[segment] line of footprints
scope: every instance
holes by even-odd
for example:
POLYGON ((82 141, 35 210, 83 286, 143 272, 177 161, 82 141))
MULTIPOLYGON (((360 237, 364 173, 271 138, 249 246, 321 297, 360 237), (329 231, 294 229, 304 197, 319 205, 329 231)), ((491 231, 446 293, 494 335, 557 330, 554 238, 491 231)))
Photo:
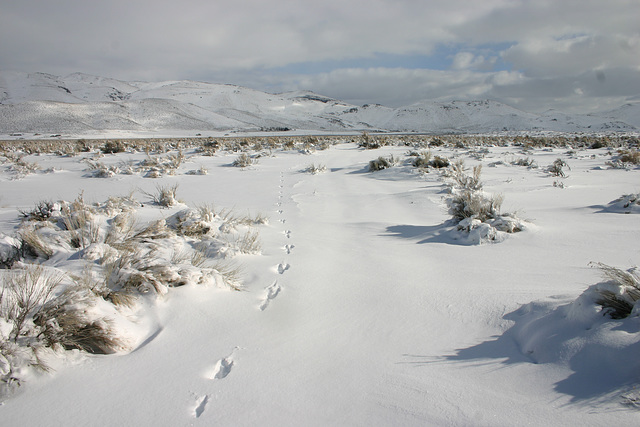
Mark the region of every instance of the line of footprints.
MULTIPOLYGON (((264 295, 259 306, 260 311, 264 311, 270 304, 281 292, 282 288, 277 279, 275 279, 272 284, 266 287, 264 291, 264 295)), ((277 212, 280 217, 278 222, 284 225, 286 221, 284 217, 283 202, 284 172, 280 172, 279 192, 277 204, 278 208, 277 212)), ((288 243, 291 236, 291 231, 285 228, 283 232, 287 240, 287 244, 283 245, 284 252, 288 255, 291 253, 295 246, 292 244, 288 243)), ((284 274, 290 267, 289 264, 284 261, 278 265, 274 270, 280 275, 284 274)))
MULTIPOLYGON (((236 347, 231 354, 217 361, 210 371, 204 376, 211 380, 221 380, 227 377, 230 373, 234 366, 234 353, 240 348, 236 347)), ((264 289, 264 295, 259 306, 260 311, 264 311, 270 304, 281 292, 282 288, 277 279, 273 283, 264 289)), ((205 411, 210 399, 210 394, 202 396, 195 396, 196 403, 193 409, 193 418, 199 418, 205 411)), ((284 180, 284 172, 280 172, 279 194, 277 204, 278 208, 277 212, 280 217, 279 223, 285 224, 287 220, 281 217, 285 214, 282 207, 284 180)), ((291 253, 295 246, 290 243, 291 234, 290 230, 285 229, 283 233, 288 242, 283 247, 284 252, 288 255, 291 253)), ((283 261, 274 268, 278 275, 282 275, 291 267, 288 263, 283 261)))

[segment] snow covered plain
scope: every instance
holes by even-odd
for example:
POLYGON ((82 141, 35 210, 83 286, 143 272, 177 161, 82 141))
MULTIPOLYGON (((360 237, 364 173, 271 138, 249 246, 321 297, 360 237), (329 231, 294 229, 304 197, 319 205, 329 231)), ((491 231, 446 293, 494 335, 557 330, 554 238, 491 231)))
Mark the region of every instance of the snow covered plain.
MULTIPOLYGON (((324 149, 301 152, 302 145, 267 150, 247 168, 231 166, 240 153, 218 151, 213 157, 184 148, 184 158, 173 174, 149 179, 139 170, 124 171, 149 158, 144 152, 125 152, 98 157, 98 150, 67 157, 51 154, 27 155, 22 160, 41 169, 22 176, 7 158, 1 172, 0 227, 5 244, 21 225, 18 210, 28 211, 41 201, 76 200, 81 192, 87 204, 133 193, 135 216, 139 225, 162 217, 170 225, 179 211, 210 204, 215 214, 204 221, 218 228, 208 234, 218 252, 206 254, 242 266, 242 289, 236 292, 213 273, 214 280, 185 280, 185 284, 140 295, 134 308, 97 305, 103 314, 110 314, 127 346, 113 355, 93 355, 73 349, 41 355, 53 370, 47 374, 25 366, 14 372, 18 379, 4 389, 0 418, 3 425, 452 425, 496 426, 637 425, 640 420, 637 404, 640 375, 640 319, 637 308, 627 319, 611 320, 582 292, 605 279, 589 262, 600 262, 625 269, 637 265, 640 254, 640 217, 637 203, 616 202, 621 196, 640 193, 640 167, 607 167, 616 150, 562 147, 472 146, 457 148, 453 145, 429 148, 433 155, 463 160, 468 168, 481 164, 484 192, 504 195, 502 210, 527 221, 523 231, 506 235, 501 242, 472 242, 450 222, 446 203, 452 187, 444 169, 429 168, 427 174, 412 166, 411 146, 389 146, 366 151, 347 139, 324 149), (153 194, 176 185, 179 203, 167 208, 153 204, 153 194), (241 253, 237 239, 259 232, 260 253, 241 253), (394 167, 369 173, 369 161, 391 154, 399 161, 394 167), (565 177, 554 177, 545 169, 560 157, 568 164, 565 177), (240 225, 224 223, 227 213, 253 219, 240 225), (537 169, 511 164, 524 157, 536 162, 537 169), (106 166, 103 178, 86 160, 106 166), (327 167, 323 173, 308 173, 310 165, 327 167)), ((61 244, 60 250, 41 263, 68 275, 81 275, 84 264, 100 269, 98 260, 61 244)), ((157 238, 154 252, 192 255, 195 239, 157 238)), ((169 269, 181 262, 178 256, 167 255, 169 269)), ((151 156, 164 158, 178 151, 151 156)))

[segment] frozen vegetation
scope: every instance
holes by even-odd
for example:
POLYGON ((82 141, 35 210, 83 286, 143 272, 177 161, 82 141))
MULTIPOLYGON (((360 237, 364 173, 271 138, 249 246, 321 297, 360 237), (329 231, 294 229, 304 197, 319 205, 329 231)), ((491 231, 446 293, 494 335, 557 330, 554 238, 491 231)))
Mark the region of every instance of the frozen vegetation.
POLYGON ((636 267, 640 256, 640 160, 638 138, 629 135, 459 136, 382 135, 363 133, 349 136, 274 136, 222 138, 126 139, 58 139, 0 141, 0 419, 7 425, 191 425, 198 422, 219 425, 634 425, 640 423, 640 275, 636 267))

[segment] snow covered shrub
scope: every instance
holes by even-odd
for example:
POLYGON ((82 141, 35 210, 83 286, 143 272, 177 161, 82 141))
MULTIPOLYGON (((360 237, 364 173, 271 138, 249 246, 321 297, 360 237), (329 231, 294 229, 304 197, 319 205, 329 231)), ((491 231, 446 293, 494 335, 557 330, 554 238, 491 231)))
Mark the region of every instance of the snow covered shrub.
POLYGON ((14 342, 18 341, 29 326, 29 322, 40 313, 44 306, 52 297, 54 291, 62 281, 64 275, 46 269, 40 265, 29 265, 23 270, 10 271, 3 275, 3 282, 0 297, 0 316, 10 322, 12 327, 6 338, 14 342))
POLYGON ((120 172, 119 168, 116 166, 107 166, 100 162, 93 162, 88 160, 90 174, 94 177, 99 178, 105 178, 112 177, 116 175, 120 172))
POLYGON ((634 150, 628 149, 630 150, 618 150, 618 154, 617 159, 624 164, 640 165, 640 150, 634 150))
POLYGON ((397 163, 397 159, 394 158, 393 155, 386 157, 378 157, 377 159, 369 161, 368 170, 371 172, 378 171, 389 168, 393 166, 397 163))
POLYGON ((9 172, 13 173, 16 179, 22 178, 32 173, 34 173, 40 169, 40 166, 35 162, 29 162, 24 159, 24 155, 16 155, 8 153, 5 153, 5 157, 10 161, 9 172))
POLYGON ((84 248, 90 244, 99 241, 100 226, 93 218, 94 212, 93 208, 84 202, 83 194, 81 193, 76 200, 70 203, 66 202, 61 202, 61 218, 65 228, 68 232, 71 246, 75 248, 84 248))
POLYGON ((316 174, 326 172, 326 166, 321 164, 316 165, 314 164, 310 164, 304 171, 315 175, 316 174))
POLYGON ((46 371, 48 367, 40 357, 44 346, 41 339, 41 330, 34 322, 34 318, 41 313, 45 304, 53 298, 54 290, 59 286, 63 276, 59 273, 50 271, 39 265, 28 265, 25 269, 21 270, 8 271, 3 274, 0 292, 0 380, 8 386, 21 386, 21 371, 30 367, 38 368, 46 371))
POLYGON ((185 209, 178 212, 167 219, 167 224, 176 231, 178 235, 194 237, 200 237, 212 233, 214 228, 212 222, 215 216, 213 212, 209 213, 202 209, 185 209))
POLYGON ((597 295, 595 302, 603 307, 603 313, 614 319, 620 319, 628 317, 634 313, 640 316, 640 276, 635 267, 626 271, 615 267, 612 267, 602 263, 591 263, 590 265, 599 269, 604 277, 608 281, 596 285, 593 289, 597 295))
POLYGON ((549 172, 553 176, 562 177, 566 177, 566 175, 563 169, 565 167, 569 169, 570 171, 570 168, 566 162, 560 158, 558 158, 547 168, 547 172, 549 172))
POLYGON ((429 166, 438 169, 447 167, 451 164, 448 158, 439 156, 435 156, 434 158, 429 161, 429 166))
POLYGON ((462 190, 454 193, 452 197, 448 200, 449 212, 455 220, 460 221, 470 218, 476 219, 482 222, 500 217, 500 210, 503 200, 502 196, 486 196, 484 193, 470 190, 462 190))
POLYGON ((500 241, 504 239, 504 233, 512 234, 521 231, 525 228, 525 223, 514 215, 509 213, 504 214, 499 211, 503 200, 502 196, 487 196, 483 192, 469 189, 458 189, 454 188, 451 196, 447 201, 449 209, 449 213, 453 216, 452 220, 456 225, 456 231, 464 233, 464 239, 473 244, 480 244, 484 242, 500 241))
POLYGON ((262 246, 259 237, 259 233, 255 232, 247 231, 246 233, 240 236, 230 243, 231 248, 236 251, 243 254, 260 254, 262 246))
POLYGON ((196 170, 190 170, 186 172, 186 174, 191 175, 207 175, 208 173, 208 169, 204 166, 199 166, 201 167, 196 170))
POLYGON ((21 245, 20 240, 7 236, 0 232, 0 269, 9 269, 17 262, 22 258, 21 245))
POLYGON ((27 265, 24 269, 7 272, 2 275, 2 287, 0 291, 0 380, 9 385, 20 385, 25 369, 32 367, 47 370, 47 366, 41 356, 47 348, 78 349, 93 353, 107 354, 126 347, 112 328, 109 319, 90 309, 97 304, 109 304, 98 297, 87 288, 75 285, 63 285, 64 273, 38 265, 27 265), (57 291, 66 286, 61 293, 57 291))
POLYGON ((233 162, 231 166, 244 168, 252 165, 257 163, 257 160, 252 158, 251 156, 246 153, 241 153, 233 162))
POLYGON ((445 145, 445 143, 442 139, 438 137, 434 137, 429 141, 428 146, 439 147, 445 145))
POLYGON ((536 164, 535 160, 532 159, 528 157, 523 157, 511 161, 510 164, 517 166, 524 166, 530 168, 537 168, 537 164, 536 164))
POLYGON ((184 156, 181 150, 176 154, 171 154, 165 157, 157 156, 147 156, 147 158, 139 163, 139 170, 145 172, 144 177, 149 178, 158 178, 167 175, 175 175, 176 171, 180 166, 184 160, 184 156))
POLYGON ((126 148, 125 144, 121 141, 107 141, 101 146, 100 150, 105 154, 112 154, 124 152, 126 148))
POLYGON ((65 350, 76 349, 95 354, 111 354, 117 351, 126 349, 126 345, 113 328, 111 319, 101 316, 91 315, 88 309, 98 304, 98 299, 88 290, 78 287, 69 287, 59 296, 43 306, 42 310, 34 317, 34 324, 40 328, 40 336, 44 343, 48 347, 62 346, 65 350))
POLYGON ((156 186, 156 194, 148 193, 143 191, 142 193, 152 198, 154 204, 158 205, 162 207, 170 207, 176 205, 178 202, 176 195, 178 184, 175 184, 171 186, 156 186))
POLYGON ((366 149, 376 149, 380 148, 386 144, 386 140, 379 141, 374 137, 370 136, 367 132, 363 132, 358 142, 358 147, 366 149))
POLYGON ((634 213, 640 213, 640 193, 624 195, 617 199, 609 203, 608 209, 615 212, 634 213))
POLYGON ((43 239, 36 224, 30 222, 22 225, 18 231, 18 238, 20 242, 19 249, 21 258, 42 258, 47 259, 51 257, 54 252, 46 242, 43 239))
POLYGON ((413 167, 421 168, 425 169, 429 167, 432 156, 431 152, 429 151, 423 151, 421 152, 416 154, 415 158, 412 163, 413 167))
POLYGON ((472 175, 467 175, 463 160, 460 160, 450 165, 448 174, 453 180, 455 187, 460 189, 474 191, 478 191, 482 189, 483 185, 480 179, 482 169, 482 165, 478 165, 473 168, 472 175))
POLYGON ((52 214, 55 209, 55 204, 50 201, 41 201, 36 204, 34 208, 30 211, 18 210, 24 219, 28 221, 32 220, 37 221, 45 221, 51 218, 52 214))

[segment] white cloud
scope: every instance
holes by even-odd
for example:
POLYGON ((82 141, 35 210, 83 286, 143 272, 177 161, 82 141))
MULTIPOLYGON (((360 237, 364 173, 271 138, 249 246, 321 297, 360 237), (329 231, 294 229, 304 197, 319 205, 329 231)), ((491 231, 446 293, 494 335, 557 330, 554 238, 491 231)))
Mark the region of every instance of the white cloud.
POLYGON ((490 57, 486 58, 482 55, 476 55, 472 53, 468 52, 458 52, 453 58, 451 68, 455 70, 473 69, 484 70, 489 70, 493 69, 497 59, 496 57, 490 57))

